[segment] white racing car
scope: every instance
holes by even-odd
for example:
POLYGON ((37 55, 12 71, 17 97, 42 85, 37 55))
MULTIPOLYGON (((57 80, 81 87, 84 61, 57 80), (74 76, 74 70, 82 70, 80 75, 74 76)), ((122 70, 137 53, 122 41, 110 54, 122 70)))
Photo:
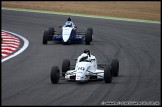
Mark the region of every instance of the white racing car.
POLYGON ((112 60, 110 65, 98 64, 97 66, 97 59, 92 55, 88 49, 84 50, 83 54, 80 55, 76 60, 76 65, 71 67, 70 62, 68 59, 63 60, 62 67, 62 73, 60 73, 60 70, 58 66, 53 66, 51 72, 50 76, 52 84, 57 84, 59 81, 59 79, 71 80, 79 82, 85 82, 89 80, 104 80, 106 84, 107 83, 111 83, 112 81, 113 76, 118 76, 119 68, 119 61, 116 59, 114 59, 112 60), (97 69, 100 68, 102 69, 97 69), (61 74, 63 75, 60 75, 61 74))

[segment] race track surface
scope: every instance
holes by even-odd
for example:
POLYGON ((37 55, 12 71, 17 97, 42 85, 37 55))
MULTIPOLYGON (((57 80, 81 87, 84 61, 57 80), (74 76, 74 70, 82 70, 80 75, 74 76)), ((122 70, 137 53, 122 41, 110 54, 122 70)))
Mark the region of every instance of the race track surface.
POLYGON ((80 31, 85 31, 89 27, 93 27, 94 33, 93 41, 91 45, 80 44, 64 45, 54 42, 49 42, 47 46, 42 44, 42 38, 43 30, 47 29, 51 26, 55 26, 55 30, 59 30, 58 26, 63 25, 68 17, 68 16, 55 15, 27 12, 19 12, 6 10, 2 10, 2 29, 22 35, 29 41, 29 47, 21 54, 7 61, 2 63, 1 96, 2 105, 101 105, 102 102, 113 101, 160 101, 161 87, 160 82, 161 66, 160 38, 161 40, 160 31, 160 24, 154 24, 133 22, 119 21, 80 17, 71 16, 73 21, 80 31), (111 84, 107 84, 103 81, 91 81, 84 84, 80 84, 75 82, 69 82, 64 80, 60 80, 60 84, 52 84, 50 80, 50 73, 53 65, 57 65, 61 68, 62 60, 66 58, 70 59, 71 63, 74 64, 73 58, 78 57, 87 47, 97 59, 99 63, 108 63, 113 58, 117 58, 120 64, 119 73, 119 77, 114 77, 111 84))

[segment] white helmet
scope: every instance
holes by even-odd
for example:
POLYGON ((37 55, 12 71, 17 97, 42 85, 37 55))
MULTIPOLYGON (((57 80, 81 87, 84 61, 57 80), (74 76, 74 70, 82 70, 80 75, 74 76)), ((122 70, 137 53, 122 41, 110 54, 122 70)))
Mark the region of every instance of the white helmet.
POLYGON ((83 53, 85 53, 89 55, 90 57, 90 51, 87 49, 85 49, 83 53))
POLYGON ((88 55, 84 53, 83 52, 82 57, 79 62, 83 62, 81 61, 85 62, 83 61, 88 61, 88 55))
POLYGON ((70 21, 66 21, 65 25, 67 26, 65 27, 72 27, 72 22, 70 21))

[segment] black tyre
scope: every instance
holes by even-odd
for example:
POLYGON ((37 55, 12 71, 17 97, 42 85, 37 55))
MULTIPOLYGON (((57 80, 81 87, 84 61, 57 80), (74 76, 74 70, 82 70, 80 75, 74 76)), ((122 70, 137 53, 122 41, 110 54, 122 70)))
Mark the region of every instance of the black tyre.
POLYGON ((89 28, 86 30, 91 32, 91 42, 93 40, 93 36, 92 38, 93 32, 93 28, 89 28))
POLYGON ((52 84, 53 83, 54 84, 58 84, 60 77, 60 71, 58 67, 59 66, 53 66, 51 72, 50 76, 52 84))
POLYGON ((104 79, 105 83, 111 83, 112 81, 112 75, 110 66, 106 66, 104 69, 104 79))
POLYGON ((43 34, 43 44, 47 44, 49 36, 49 33, 46 29, 43 34))
POLYGON ((53 27, 49 27, 48 32, 49 30, 49 35, 54 35, 54 28, 53 27))
POLYGON ((62 76, 65 76, 65 74, 69 69, 70 71, 70 61, 68 59, 64 59, 62 65, 62 76))
POLYGON ((117 59, 113 59, 111 63, 111 72, 112 72, 114 77, 117 77, 119 73, 119 61, 117 59))
POLYGON ((54 28, 53 27, 49 27, 48 31, 49 33, 49 39, 47 40, 52 40, 52 38, 54 34, 54 28))
POLYGON ((92 36, 90 31, 88 29, 85 35, 85 44, 88 45, 90 44, 92 36))

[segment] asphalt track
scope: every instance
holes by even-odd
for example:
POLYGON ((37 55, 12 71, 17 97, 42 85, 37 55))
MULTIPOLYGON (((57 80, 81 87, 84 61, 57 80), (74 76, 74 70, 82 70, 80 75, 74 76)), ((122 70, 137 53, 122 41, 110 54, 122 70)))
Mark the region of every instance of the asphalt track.
POLYGON ((48 45, 42 45, 42 38, 43 30, 48 28, 50 26, 54 26, 57 30, 59 25, 63 25, 68 16, 36 13, 28 12, 19 12, 6 10, 2 10, 1 20, 2 24, 2 29, 22 35, 30 42, 29 47, 21 54, 7 61, 2 63, 1 80, 1 99, 2 105, 101 105, 102 102, 115 101, 161 101, 161 74, 161 47, 160 24, 141 23, 137 22, 117 21, 102 19, 88 18, 73 16, 72 19, 80 31, 85 31, 89 27, 93 27, 94 31, 94 36, 92 44, 90 45, 81 44, 65 45, 53 42, 49 42, 48 45), (61 69, 61 63, 64 58, 69 58, 74 65, 73 57, 74 58, 81 54, 85 48, 90 49, 93 55, 95 55, 99 63, 108 63, 112 58, 116 58, 120 61, 119 77, 114 77, 111 84, 105 84, 104 81, 91 81, 84 84, 80 84, 75 82, 68 82, 62 79, 59 84, 53 85, 50 80, 50 73, 52 65, 58 65, 61 69))

